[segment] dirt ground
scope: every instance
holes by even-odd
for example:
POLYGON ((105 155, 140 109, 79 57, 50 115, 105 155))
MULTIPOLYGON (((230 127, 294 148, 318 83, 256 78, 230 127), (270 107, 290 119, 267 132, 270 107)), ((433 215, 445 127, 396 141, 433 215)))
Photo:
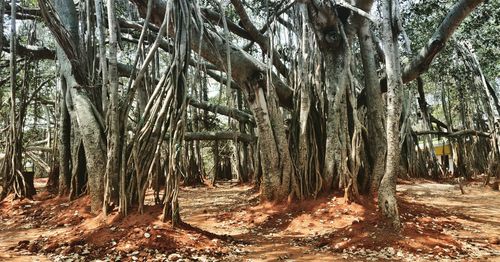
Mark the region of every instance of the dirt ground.
MULTIPOLYGON (((45 192, 33 200, 8 200, 0 203, 0 261, 90 261, 96 259, 115 261, 437 261, 500 261, 500 193, 483 187, 478 183, 469 183, 465 188, 466 194, 462 195, 457 186, 426 181, 402 181, 398 186, 401 220, 404 228, 400 234, 390 233, 380 219, 373 199, 364 198, 355 203, 345 203, 341 195, 330 195, 298 204, 276 205, 269 203, 259 203, 258 193, 248 185, 241 185, 231 182, 218 183, 217 187, 182 188, 180 196, 181 214, 184 223, 176 228, 160 221, 161 207, 147 206, 144 214, 134 214, 123 219, 115 213, 107 217, 90 215, 88 208, 88 198, 82 198, 71 202, 63 198, 50 198, 45 192)), ((38 180, 38 187, 42 187, 44 181, 38 180)))

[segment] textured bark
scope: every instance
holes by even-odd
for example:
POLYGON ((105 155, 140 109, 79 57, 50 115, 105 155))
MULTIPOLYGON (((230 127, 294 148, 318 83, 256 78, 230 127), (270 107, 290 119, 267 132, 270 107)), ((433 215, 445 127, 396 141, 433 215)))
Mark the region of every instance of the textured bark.
POLYGON ((59 104, 60 108, 59 141, 59 195, 63 196, 68 194, 70 190, 71 180, 71 167, 71 123, 70 116, 67 108, 66 101, 66 95, 68 91, 64 77, 60 76, 58 80, 58 83, 60 87, 61 97, 59 104))
POLYGON ((4 45, 5 42, 4 41, 3 33, 4 23, 5 5, 5 0, 0 0, 0 26, 1 30, 0 43, 0 53, 2 52, 4 45))
POLYGON ((341 53, 343 49, 334 53, 328 52, 324 53, 326 82, 325 81, 328 106, 326 125, 326 146, 325 153, 324 186, 325 190, 330 190, 339 185, 333 182, 338 181, 339 177, 347 168, 345 161, 347 157, 346 147, 346 142, 347 114, 346 110, 347 106, 346 101, 346 89, 345 85, 346 77, 345 54, 341 53))
POLYGON ((91 200, 91 209, 93 213, 97 213, 101 211, 103 199, 104 187, 103 179, 106 168, 106 147, 103 138, 102 126, 97 119, 95 115, 96 111, 88 97, 82 94, 73 86, 70 90, 73 106, 73 113, 77 120, 79 132, 81 133, 85 154, 86 166, 88 173, 88 189, 91 200))
POLYGON ((17 87, 17 56, 16 47, 17 37, 16 6, 14 5, 11 9, 10 36, 10 51, 9 64, 10 74, 8 78, 10 82, 9 115, 9 122, 8 135, 3 162, 0 170, 3 181, 2 191, 0 193, 0 201, 13 191, 15 198, 32 198, 34 193, 31 189, 32 185, 32 181, 26 180, 23 174, 22 157, 22 146, 23 132, 22 127, 25 116, 26 102, 23 98, 23 89, 25 85, 21 87, 17 87))
MULTIPOLYGON (((103 19, 103 15, 102 0, 94 0, 96 20, 96 28, 99 47, 98 46, 99 52, 100 68, 102 79, 102 86, 101 90, 102 92, 101 96, 102 102, 102 108, 105 116, 107 108, 107 91, 105 87, 108 81, 108 73, 106 57, 105 37, 104 30, 103 19)), ((116 29, 109 28, 111 30, 116 31, 116 29)))
MULTIPOLYGON (((350 47, 360 21, 358 16, 353 17, 346 7, 330 1, 307 1, 307 8, 308 22, 315 35, 315 39, 323 58, 322 65, 321 80, 323 84, 321 92, 325 95, 322 109, 326 123, 325 130, 317 129, 326 139, 324 148, 319 147, 321 157, 324 149, 324 163, 320 162, 324 167, 322 168, 323 176, 322 186, 324 191, 328 191, 334 188, 341 188, 345 190, 345 196, 347 201, 356 199, 358 195, 358 175, 362 166, 364 154, 364 144, 361 138, 364 129, 359 118, 360 113, 355 98, 355 80, 352 74, 353 66, 350 47)), ((353 10, 358 14, 369 16, 366 12, 371 8, 372 1, 358 1, 355 6, 347 5, 349 9, 353 10)))
POLYGON ((221 173, 220 172, 220 161, 219 148, 219 144, 218 140, 214 140, 216 141, 213 143, 212 151, 214 166, 213 171, 214 169, 214 172, 211 183, 213 187, 215 185, 217 178, 217 174, 221 173))
POLYGON ((399 133, 399 123, 402 107, 402 101, 401 90, 403 86, 401 74, 399 51, 397 36, 399 28, 394 27, 399 24, 399 13, 397 0, 384 0, 382 3, 382 41, 385 43, 384 48, 388 88, 387 107, 386 135, 387 139, 387 153, 386 170, 379 187, 378 196, 378 205, 382 213, 390 222, 393 229, 397 230, 401 227, 396 196, 396 182, 399 171, 400 158, 399 133))
POLYGON ((348 101, 348 89, 350 89, 349 76, 349 45, 351 41, 351 37, 345 34, 349 31, 345 27, 347 21, 344 22, 339 19, 340 14, 334 2, 328 1, 310 1, 307 7, 310 23, 316 38, 317 44, 323 56, 324 89, 326 93, 325 110, 326 126, 325 137, 326 135, 325 156, 323 174, 323 190, 327 191, 338 187, 346 189, 351 182, 349 177, 350 173, 348 161, 350 144, 348 101))
MULTIPOLYGON (((10 75, 10 138, 11 151, 10 160, 6 157, 11 163, 9 173, 10 171, 10 179, 18 180, 18 172, 22 172, 21 167, 21 159, 20 155, 21 151, 18 134, 18 123, 16 119, 16 107, 17 103, 16 98, 16 93, 17 89, 16 84, 17 77, 16 76, 16 40, 17 42, 16 27, 17 22, 16 19, 16 5, 12 5, 11 10, 11 16, 12 20, 10 24, 10 59, 9 61, 10 75)), ((15 196, 18 196, 17 191, 15 196)))
POLYGON ((377 73, 377 67, 375 59, 376 52, 372 35, 369 29, 369 21, 363 20, 358 31, 358 37, 360 44, 365 81, 365 88, 368 99, 366 104, 368 116, 368 132, 369 152, 371 165, 370 191, 373 193, 377 191, 380 181, 384 175, 385 169, 386 141, 384 124, 385 122, 384 101, 379 87, 379 83, 377 73))
MULTIPOLYGON (((115 10, 115 0, 108 0, 107 4, 109 32, 109 86, 106 82, 104 86, 108 86, 109 100, 109 107, 107 110, 107 117, 108 121, 107 130, 107 156, 104 193, 104 203, 103 210, 106 215, 107 210, 107 206, 113 204, 118 206, 119 196, 119 184, 121 156, 121 150, 122 146, 120 142, 121 129, 120 124, 120 113, 118 89, 119 85, 118 79, 117 60, 118 46, 117 33, 118 35, 115 10)), ((103 77, 104 82, 108 77, 103 77)))
POLYGON ((260 186, 261 190, 261 198, 266 201, 283 201, 298 191, 294 180, 294 170, 285 134, 283 119, 278 109, 278 102, 272 87, 267 96, 262 87, 264 83, 257 78, 247 84, 246 95, 257 124, 260 147, 260 152, 262 167, 263 168, 262 179, 260 186))
MULTIPOLYGON (((82 142, 84 148, 75 152, 84 152, 84 157, 73 158, 82 165, 81 161, 86 161, 86 169, 88 172, 88 191, 91 197, 91 209, 95 214, 101 210, 103 198, 103 177, 106 165, 106 148, 103 135, 104 125, 102 117, 90 98, 96 96, 96 94, 89 94, 86 89, 88 85, 87 70, 88 72, 85 53, 85 49, 80 47, 80 42, 78 14, 74 1, 68 0, 54 0, 54 6, 49 2, 39 0, 38 1, 44 21, 54 36, 59 46, 57 50, 57 55, 60 65, 60 70, 68 89, 67 95, 65 100, 72 122, 73 129, 76 128, 81 135, 82 142)), ((73 160, 73 166, 77 165, 73 160)))

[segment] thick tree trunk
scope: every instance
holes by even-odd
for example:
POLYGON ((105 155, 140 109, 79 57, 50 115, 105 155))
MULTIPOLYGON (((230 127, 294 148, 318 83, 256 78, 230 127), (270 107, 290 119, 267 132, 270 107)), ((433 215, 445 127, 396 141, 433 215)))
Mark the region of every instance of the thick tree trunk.
POLYGON ((388 218, 392 226, 395 230, 399 230, 401 227, 396 196, 396 182, 399 171, 400 157, 399 134, 399 123, 402 107, 401 89, 403 88, 397 36, 400 28, 394 27, 399 24, 399 13, 397 0, 384 0, 382 3, 382 25, 383 29, 382 36, 382 41, 385 43, 384 48, 386 68, 388 92, 387 103, 387 123, 386 127, 387 145, 387 160, 385 173, 381 181, 378 193, 378 203, 380 210, 384 216, 388 218))
MULTIPOLYGON (((346 19, 341 19, 338 8, 333 1, 311 1, 308 5, 308 14, 313 31, 316 37, 317 44, 323 56, 324 89, 326 93, 325 109, 326 127, 324 134, 326 138, 323 175, 324 180, 323 188, 326 192, 334 188, 344 188, 346 200, 355 199, 357 195, 357 178, 359 167, 359 148, 355 148, 357 144, 362 142, 359 138, 361 130, 357 109, 353 100, 354 94, 353 80, 351 72, 351 61, 350 47, 352 40, 352 35, 355 31, 346 19)), ((349 17, 349 11, 345 16, 349 17)))
POLYGON ((73 105, 74 115, 78 122, 78 126, 82 139, 85 150, 85 156, 88 175, 88 191, 91 198, 91 209, 93 213, 98 213, 102 208, 104 185, 103 180, 106 167, 106 147, 103 138, 101 126, 96 117, 95 113, 97 113, 88 97, 78 91, 74 85, 70 90, 73 105))
POLYGON ((345 60, 345 46, 341 43, 339 47, 343 47, 339 50, 327 50, 323 52, 325 66, 327 102, 328 100, 328 107, 326 122, 326 142, 325 155, 324 182, 323 186, 326 191, 330 190, 339 186, 340 178, 347 169, 347 151, 346 147, 347 139, 346 135, 347 127, 347 120, 346 85, 345 87, 347 75, 345 60))
POLYGON ((91 93, 88 82, 86 58, 85 49, 81 47, 80 43, 78 14, 75 4, 72 0, 54 0, 54 11, 50 2, 46 2, 39 0, 38 2, 41 8, 42 14, 47 25, 54 35, 59 45, 57 52, 57 56, 61 66, 61 74, 64 78, 68 89, 67 95, 65 100, 70 116, 74 121, 73 129, 78 129, 82 139, 85 153, 86 169, 88 172, 88 191, 91 197, 91 206, 92 212, 96 213, 101 210, 103 198, 103 175, 105 171, 106 155, 106 148, 103 134, 104 126, 102 118, 96 107, 89 98, 101 95, 91 93), (52 12, 56 11, 59 19, 54 19, 52 12))
POLYGON ((247 83, 246 95, 257 124, 260 146, 261 160, 263 171, 261 185, 261 198, 266 201, 283 201, 298 191, 296 185, 294 174, 294 169, 289 151, 287 140, 284 128, 284 122, 278 107, 277 99, 274 92, 274 88, 269 86, 266 93, 262 87, 265 82, 254 78, 252 82, 247 83))
POLYGON ((369 151, 371 171, 370 179, 370 192, 375 193, 377 190, 385 171, 386 140, 384 124, 385 120, 384 101, 379 86, 379 80, 377 74, 377 68, 375 59, 376 53, 375 47, 369 27, 369 22, 363 19, 358 30, 358 36, 362 58, 365 81, 365 88, 368 99, 367 100, 368 128, 369 132, 368 137, 369 151))
POLYGON ((58 192, 60 196, 69 194, 71 183, 71 122, 69 113, 67 107, 66 101, 66 97, 68 92, 66 82, 63 76, 60 76, 58 80, 58 84, 60 87, 61 97, 59 103, 60 108, 59 141, 59 188, 58 192))

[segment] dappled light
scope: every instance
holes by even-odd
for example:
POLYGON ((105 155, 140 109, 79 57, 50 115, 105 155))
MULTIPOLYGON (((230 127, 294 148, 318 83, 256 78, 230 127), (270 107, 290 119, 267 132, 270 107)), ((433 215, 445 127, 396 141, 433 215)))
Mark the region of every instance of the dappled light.
POLYGON ((499 41, 500 1, 474 0, 302 0, 298 1, 246 0, 0 0, 0 213, 0 261, 54 261, 59 262, 114 261, 500 261, 500 92, 499 41))

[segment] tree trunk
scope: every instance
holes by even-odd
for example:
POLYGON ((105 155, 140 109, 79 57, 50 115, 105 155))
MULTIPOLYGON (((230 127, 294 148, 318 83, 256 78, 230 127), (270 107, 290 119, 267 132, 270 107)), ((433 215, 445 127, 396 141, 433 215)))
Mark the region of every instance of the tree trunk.
POLYGON ((106 167, 106 148, 103 137, 101 125, 96 118, 95 114, 96 112, 89 98, 82 94, 77 90, 78 86, 73 86, 70 90, 73 106, 73 113, 77 120, 79 131, 82 137, 83 144, 85 151, 85 156, 88 175, 88 191, 91 198, 91 209, 93 213, 98 213, 101 209, 103 204, 104 185, 103 180, 106 167))
POLYGON ((88 191, 91 197, 91 209, 94 214, 98 212, 102 209, 103 193, 103 175, 105 171, 106 163, 106 147, 103 134, 104 124, 100 114, 90 98, 100 97, 100 90, 96 89, 91 89, 88 77, 88 67, 86 62, 89 58, 82 47, 89 43, 81 44, 80 37, 78 14, 75 4, 72 0, 54 0, 54 8, 50 2, 38 1, 44 19, 46 24, 51 31, 58 43, 57 55, 60 65, 61 74, 64 78, 68 89, 67 96, 65 100, 71 118, 75 120, 71 122, 77 124, 72 127, 77 128, 81 135, 85 152, 86 168, 88 172, 88 191), (57 12, 59 19, 54 19, 52 12, 57 12), (91 92, 99 90, 99 93, 91 92))
POLYGON ((294 169, 291 158, 285 133, 283 117, 279 114, 277 99, 272 86, 269 85, 266 93, 263 88, 265 82, 258 78, 247 83, 246 94, 249 104, 255 118, 257 125, 260 144, 261 162, 263 169, 261 187, 261 199, 268 201, 283 201, 298 191, 294 180, 294 169))
MULTIPOLYGON (((108 205, 118 205, 119 193, 119 180, 121 168, 120 169, 121 158, 120 160, 122 146, 120 142, 120 134, 121 134, 118 90, 119 86, 117 68, 117 54, 118 50, 117 29, 115 10, 115 0, 108 0, 107 4, 108 16, 109 38, 109 107, 107 111, 108 126, 107 143, 107 158, 105 178, 104 197, 104 203, 103 210, 106 215, 108 205)), ((103 89, 108 85, 104 82, 103 89)), ((107 76, 102 78, 106 80, 107 76)))
POLYGON ((370 188, 370 192, 375 193, 377 190, 385 171, 386 140, 384 123, 385 123, 384 101, 380 89, 379 80, 377 74, 377 68, 375 58, 376 52, 371 33, 369 29, 369 22, 364 18, 358 30, 358 39, 359 39, 363 65, 363 70, 365 78, 365 88, 368 99, 367 100, 368 128, 369 132, 368 137, 370 165, 372 167, 369 181, 371 181, 370 188))
POLYGON ((59 140, 59 192, 58 190, 60 196, 69 194, 71 183, 71 122, 69 113, 67 107, 66 100, 68 92, 66 82, 63 76, 61 75, 58 80, 58 84, 60 88, 61 97, 59 102, 60 110, 60 117, 59 140))
POLYGON ((388 218, 394 230, 400 230, 401 227, 396 196, 396 182, 399 171, 400 158, 399 135, 399 123, 402 107, 401 89, 403 88, 397 36, 400 28, 394 27, 399 24, 399 15, 398 4, 396 0, 384 0, 382 3, 382 41, 385 43, 384 48, 386 67, 388 93, 387 96, 387 123, 386 127, 387 147, 387 160, 385 173, 381 181, 378 193, 378 203, 380 210, 384 216, 388 218))

